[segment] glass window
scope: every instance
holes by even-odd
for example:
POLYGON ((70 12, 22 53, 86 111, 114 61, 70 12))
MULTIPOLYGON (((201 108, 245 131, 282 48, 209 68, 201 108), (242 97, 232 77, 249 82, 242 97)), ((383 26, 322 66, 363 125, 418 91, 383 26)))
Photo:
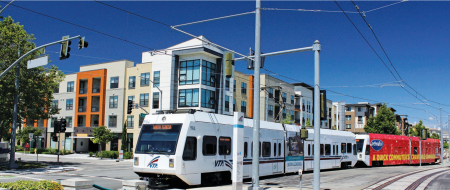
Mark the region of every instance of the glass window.
POLYGON ((332 152, 333 150, 332 155, 335 155, 335 145, 332 145, 332 152))
POLYGON ((74 90, 74 81, 69 81, 71 82, 67 82, 67 92, 73 92, 74 90))
POLYGON ((356 144, 353 144, 353 155, 357 155, 356 148, 356 144))
POLYGON ((242 94, 246 94, 247 90, 247 84, 243 82, 241 84, 241 92, 242 94))
POLYGON ((362 116, 358 116, 358 122, 363 122, 363 117, 362 116))
POLYGON ((236 92, 236 80, 234 80, 233 87, 233 92, 236 92))
POLYGON ((117 116, 116 115, 112 115, 110 116, 109 117, 109 123, 108 127, 117 127, 117 116))
POLYGON ((202 95, 201 107, 209 108, 214 109, 215 107, 215 92, 210 90, 202 89, 202 95))
POLYGON ((199 103, 198 98, 199 100, 199 89, 183 89, 179 90, 179 102, 178 106, 181 107, 198 107, 199 103))
POLYGON ((311 144, 308 144, 308 155, 311 155, 311 144))
POLYGON ((236 99, 233 99, 233 112, 236 111, 236 99))
POLYGON ((291 118, 291 120, 294 120, 295 118, 294 110, 291 110, 290 112, 291 118))
POLYGON ((147 93, 142 93, 144 94, 140 94, 140 106, 145 107, 149 106, 148 105, 149 98, 149 94, 147 93))
POLYGON ((274 106, 270 105, 267 107, 269 108, 268 111, 268 115, 272 116, 273 114, 273 107, 274 106))
POLYGON ((291 95, 291 104, 294 104, 295 100, 293 95, 291 95))
POLYGON ((202 63, 202 84, 209 86, 215 87, 215 70, 216 64, 203 60, 202 63))
POLYGON ((346 110, 344 111, 351 111, 351 107, 346 107, 346 110))
POLYGON ((363 151, 364 143, 365 140, 363 139, 356 139, 356 141, 357 149, 356 149, 358 153, 361 153, 363 151))
POLYGON ((360 112, 364 110, 363 109, 362 107, 358 107, 358 111, 360 112))
POLYGON ((73 99, 66 99, 66 110, 73 110, 73 99))
POLYGON ((219 155, 231 155, 231 138, 229 137, 219 137, 219 155))
POLYGON ((351 129, 351 124, 346 124, 346 129, 351 129))
POLYGON ((320 144, 320 155, 324 155, 324 144, 320 144))
POLYGON ((262 156, 265 157, 270 157, 271 153, 271 147, 270 142, 263 142, 262 145, 262 156))
POLYGON ((329 144, 325 144, 325 155, 331 155, 331 145, 329 144))
POLYGON ((59 85, 61 84, 57 84, 57 86, 54 90, 54 93, 59 93, 59 85))
POLYGON ((352 144, 351 143, 347 143, 347 153, 352 153, 352 144))
POLYGON ((65 126, 69 127, 72 127, 72 117, 70 116, 65 117, 66 119, 67 125, 65 126))
POLYGON ((141 73, 140 82, 140 86, 149 86, 150 78, 150 74, 148 73, 141 73))
POLYGON ((278 143, 278 156, 281 156, 281 143, 278 143))
POLYGON ((244 142, 244 157, 245 159, 248 155, 248 142, 244 142))
POLYGON ((230 79, 228 78, 226 78, 225 85, 225 90, 228 91, 229 91, 230 87, 230 79))
POLYGON ((53 100, 52 103, 52 109, 58 109, 58 100, 53 100))
POLYGON ((194 160, 196 159, 197 149, 197 138, 195 137, 187 137, 183 153, 183 160, 194 160))
POLYGON ((286 102, 287 100, 287 94, 283 92, 282 94, 282 98, 283 102, 286 102))
POLYGON ((109 107, 110 108, 117 108, 118 106, 118 96, 110 96, 109 107))
POLYGON ((203 139, 202 151, 204 156, 212 156, 216 155, 217 149, 217 137, 215 136, 204 136, 203 139))
POLYGON ((159 108, 159 92, 154 92, 153 95, 153 104, 152 108, 159 108))
POLYGON ((414 155, 417 155, 418 154, 418 150, 417 147, 414 147, 414 155))
POLYGON ((346 143, 341 143, 341 153, 346 153, 346 143))
POLYGON ((110 88, 118 88, 119 82, 119 77, 111 77, 110 84, 110 88))
POLYGON ((135 88, 136 80, 135 82, 136 78, 135 76, 130 76, 129 79, 129 84, 128 88, 131 89, 135 88))
POLYGON ((273 98, 273 89, 271 88, 268 89, 269 94, 269 98, 273 98))
POLYGON ((351 115, 346 115, 345 118, 346 116, 346 121, 350 121, 351 119, 351 115))
POLYGON ((158 87, 160 86, 160 71, 154 71, 153 86, 158 87))
POLYGON ((225 96, 225 111, 228 112, 229 112, 229 99, 230 97, 229 96, 225 96))
POLYGON ((273 156, 276 157, 276 152, 277 154, 276 148, 276 144, 278 143, 274 143, 273 145, 274 149, 273 156))
POLYGON ((365 155, 370 155, 370 145, 366 145, 365 155))
POLYGON ((181 127, 181 125, 171 125, 170 129, 165 128, 161 128, 161 125, 156 125, 144 124, 140 132, 139 137, 136 148, 135 153, 160 154, 174 155, 176 151, 176 147, 181 127))
POLYGON ((245 115, 246 111, 246 102, 245 101, 241 101, 241 113, 242 111, 245 115))
POLYGON ((126 123, 127 128, 133 128, 134 126, 134 116, 127 116, 127 125, 126 123))
POLYGON ((195 84, 199 84, 200 64, 200 60, 192 60, 188 61, 181 61, 180 63, 179 80, 179 84, 182 85, 195 84))

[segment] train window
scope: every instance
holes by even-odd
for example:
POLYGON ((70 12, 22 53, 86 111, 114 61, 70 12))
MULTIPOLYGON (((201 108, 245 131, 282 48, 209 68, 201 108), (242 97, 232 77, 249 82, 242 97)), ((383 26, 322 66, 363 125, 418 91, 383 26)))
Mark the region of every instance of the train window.
POLYGON ((253 158, 253 141, 251 144, 251 155, 253 158))
POLYGON ((341 143, 341 153, 346 153, 346 143, 341 143))
POLYGON ((270 142, 263 142, 262 145, 263 145, 262 149, 262 153, 263 157, 270 157, 271 153, 271 149, 270 151, 271 147, 270 142))
POLYGON ((229 137, 219 137, 219 155, 230 155, 231 153, 231 138, 229 137))
POLYGON ((347 143, 347 153, 352 153, 352 148, 351 143, 347 143))
POLYGON ((281 156, 281 143, 278 143, 278 156, 281 156))
POLYGON ((356 146, 356 144, 353 144, 353 154, 356 155, 357 155, 356 146))
POLYGON ((244 157, 245 159, 248 155, 248 142, 244 142, 244 157))
POLYGON ((308 144, 308 155, 311 155, 311 144, 308 144))
POLYGON ((188 160, 194 160, 196 159, 197 151, 197 141, 196 137, 187 137, 186 140, 185 147, 183 153, 183 160, 187 161, 188 160))
POLYGON ((277 154, 276 148, 276 144, 278 143, 274 143, 274 151, 273 156, 276 157, 276 152, 277 154))
POLYGON ((366 145, 365 155, 370 155, 370 145, 366 145))
POLYGON ((329 144, 325 144, 325 155, 330 155, 331 153, 331 145, 329 144))
POLYGON ((320 155, 324 155, 324 144, 320 144, 320 155))
POLYGON ((335 145, 332 145, 332 152, 333 150, 332 155, 335 155, 335 145))
POLYGON ((417 155, 419 153, 417 151, 417 147, 414 147, 414 155, 417 155))
POLYGON ((261 142, 259 142, 259 157, 261 157, 261 152, 262 154, 261 147, 261 142))
POLYGON ((212 156, 216 155, 217 149, 217 137, 215 136, 204 136, 203 138, 203 142, 202 151, 204 156, 212 156))
POLYGON ((314 155, 314 150, 315 152, 314 147, 314 143, 312 146, 312 154, 310 155, 314 155))

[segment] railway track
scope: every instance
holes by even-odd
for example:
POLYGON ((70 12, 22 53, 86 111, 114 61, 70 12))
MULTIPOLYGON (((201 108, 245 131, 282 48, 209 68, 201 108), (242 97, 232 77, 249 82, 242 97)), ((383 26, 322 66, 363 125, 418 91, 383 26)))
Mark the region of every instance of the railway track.
POLYGON ((440 173, 449 171, 447 166, 443 168, 435 168, 422 170, 414 172, 412 172, 398 176, 391 179, 392 177, 385 178, 363 189, 366 190, 380 190, 389 186, 400 180, 405 178, 406 177, 425 172, 428 172, 432 170, 438 170, 440 171, 433 172, 424 176, 423 176, 416 180, 407 187, 406 186, 405 190, 414 190, 418 187, 426 180, 432 176, 433 176, 440 173))

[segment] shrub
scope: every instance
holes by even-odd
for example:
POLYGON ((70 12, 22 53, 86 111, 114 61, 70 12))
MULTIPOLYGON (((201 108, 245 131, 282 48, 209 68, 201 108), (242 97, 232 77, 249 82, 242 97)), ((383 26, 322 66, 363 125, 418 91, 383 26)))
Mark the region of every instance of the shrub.
POLYGON ((38 181, 18 180, 14 182, 8 182, 0 183, 0 188, 6 188, 12 190, 21 190, 25 189, 30 190, 40 190, 44 189, 49 190, 63 190, 63 187, 59 184, 56 182, 46 180, 38 181))
POLYGON ((92 157, 93 156, 93 152, 89 152, 89 157, 92 157))
POLYGON ((133 159, 133 152, 124 152, 123 157, 125 159, 133 159))
POLYGON ((16 151, 20 151, 23 150, 22 146, 18 145, 16 145, 15 148, 16 151))
MULTIPOLYGON (((43 148, 37 148, 37 152, 39 154, 43 154, 41 153, 47 152, 47 149, 43 148)), ((31 148, 30 151, 31 154, 34 154, 34 151, 36 148, 31 148)))
MULTIPOLYGON (((108 158, 117 159, 119 156, 119 152, 117 151, 102 151, 103 157, 104 158, 108 158)), ((97 152, 96 155, 96 157, 101 157, 101 156, 100 152, 97 152)))

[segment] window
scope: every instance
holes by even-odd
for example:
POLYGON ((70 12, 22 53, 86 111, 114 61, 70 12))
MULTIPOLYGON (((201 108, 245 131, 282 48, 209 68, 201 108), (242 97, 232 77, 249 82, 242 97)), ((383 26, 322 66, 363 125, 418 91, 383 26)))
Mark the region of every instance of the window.
POLYGON ((219 155, 231 155, 231 138, 229 137, 219 137, 219 155))
POLYGON ((293 95, 291 95, 291 104, 294 104, 295 100, 293 95))
POLYGON ((294 122, 295 117, 294 110, 291 110, 290 113, 291 117, 291 121, 292 119, 294 122))
POLYGON ((353 155, 357 155, 356 146, 356 144, 353 144, 353 155))
POLYGON ((341 153, 346 153, 346 143, 341 143, 341 153))
POLYGON ((248 142, 244 142, 244 157, 245 159, 248 155, 248 142))
POLYGON ((179 107, 198 107, 199 103, 198 98, 199 100, 199 89, 181 89, 183 90, 179 90, 179 107))
POLYGON ((270 105, 267 107, 269 108, 268 111, 268 115, 272 116, 273 114, 273 107, 274 106, 270 105))
POLYGON ((276 152, 277 154, 276 147, 276 143, 273 144, 274 149, 273 156, 276 157, 276 152))
POLYGON ((311 144, 308 144, 308 155, 311 155, 311 144))
POLYGON ((351 107, 346 107, 346 110, 344 111, 351 111, 351 107))
POLYGON ((233 87, 233 92, 236 92, 236 80, 234 80, 233 87))
POLYGON ((236 99, 233 99, 233 112, 236 111, 236 99))
POLYGON ((332 155, 335 155, 335 145, 332 146, 332 151, 333 151, 332 155))
POLYGON ((278 156, 281 156, 281 143, 278 143, 278 156))
POLYGON ((154 71, 153 82, 153 86, 155 87, 159 87, 160 85, 160 71, 154 71))
POLYGON ((241 92, 242 94, 246 94, 247 90, 247 84, 243 82, 241 84, 241 92))
POLYGON ((71 82, 67 82, 67 92, 73 92, 74 90, 74 81, 69 81, 71 82))
POLYGON ((180 80, 180 85, 199 84, 200 64, 200 60, 192 60, 188 61, 181 61, 180 64, 180 76, 179 74, 180 80))
POLYGON ((312 146, 312 154, 313 156, 315 151, 314 148, 314 143, 312 146))
POLYGON ((134 104, 135 100, 135 96, 128 96, 128 100, 132 100, 134 104))
POLYGON ((324 144, 320 144, 320 155, 324 155, 324 144))
POLYGON ((58 100, 53 100, 52 103, 52 109, 58 109, 58 100))
POLYGON ((282 94, 282 98, 283 102, 287 102, 287 94, 283 92, 282 94))
POLYGON ((59 85, 61 84, 57 84, 57 86, 54 90, 54 93, 59 93, 59 85))
POLYGON ((253 158, 253 141, 251 144, 251 155, 253 158))
POLYGON ((365 155, 370 155, 370 145, 366 145, 365 155))
POLYGON ((273 89, 271 88, 268 89, 269 94, 269 98, 273 98, 273 89))
POLYGON ((229 96, 225 96, 225 111, 228 112, 229 112, 229 99, 230 97, 229 96))
POLYGON ((363 108, 362 107, 358 107, 358 112, 364 111, 363 110, 363 108))
POLYGON ((346 129, 351 129, 351 124, 346 124, 346 129))
POLYGON ((129 79, 129 83, 128 88, 130 89, 134 89, 135 88, 136 80, 135 82, 136 78, 135 76, 130 76, 129 79))
POLYGON ((217 137, 215 136, 204 136, 203 139, 202 151, 204 156, 212 156, 216 155, 217 149, 217 137))
POLYGON ((127 116, 127 125, 126 123, 127 128, 133 128, 134 124, 134 116, 127 116))
POLYGON ((363 117, 362 116, 358 116, 358 122, 363 122, 363 117))
POLYGON ((346 115, 345 118, 346 116, 346 121, 350 121, 351 119, 351 115, 346 115))
POLYGON ((216 64, 203 60, 202 63, 202 84, 209 86, 215 87, 215 70, 216 64))
POLYGON ((153 104, 152 108, 159 108, 159 92, 154 92, 153 95, 153 104))
MULTIPOLYGON (((261 152, 262 154, 261 147, 261 142, 259 142, 259 157, 261 157, 261 152)), ((269 153, 270 155, 270 150, 269 153)), ((270 147, 270 146, 269 145, 269 147, 270 147)))
POLYGON ((187 137, 183 153, 183 160, 185 161, 190 160, 194 160, 196 159, 197 151, 197 141, 196 137, 187 137))
POLYGON ((202 93, 201 98, 202 96, 201 107, 202 107, 214 109, 215 107, 215 92, 210 90, 202 89, 202 93))
POLYGON ((241 101, 241 113, 242 111, 245 115, 246 111, 246 102, 245 101, 241 101))
POLYGON ((286 118, 286 109, 283 108, 282 113, 283 119, 286 118))
POLYGON ((325 155, 331 155, 331 145, 329 144, 325 144, 325 155))
POLYGON ((270 142, 263 142, 262 145, 262 156, 265 157, 270 157, 271 151, 271 149, 270 142))
POLYGON ((111 77, 110 84, 110 88, 118 88, 119 81, 119 77, 111 77))
POLYGON ((118 106, 118 96, 110 96, 109 104, 109 108, 117 108, 118 106))
POLYGON ((418 153, 417 147, 414 147, 414 155, 417 155, 418 153))
POLYGON ((351 143, 347 143, 347 153, 352 153, 352 147, 351 143))
POLYGON ((139 102, 140 106, 145 107, 149 106, 148 105, 149 98, 149 94, 147 93, 142 93, 144 94, 140 94, 140 101, 139 99, 140 103, 139 102))
POLYGON ((140 82, 140 86, 149 86, 149 82, 150 80, 149 81, 150 77, 150 74, 148 73, 141 73, 140 82))
POLYGON ((73 99, 66 99, 66 110, 73 110, 73 99))
POLYGON ((117 116, 116 115, 112 115, 110 116, 109 117, 109 123, 108 127, 117 127, 117 116))
POLYGON ((228 91, 229 91, 230 87, 230 79, 228 78, 226 78, 225 85, 225 90, 228 91))
POLYGON ((64 118, 66 118, 67 125, 65 126, 70 127, 72 127, 72 117, 69 116, 64 118))

